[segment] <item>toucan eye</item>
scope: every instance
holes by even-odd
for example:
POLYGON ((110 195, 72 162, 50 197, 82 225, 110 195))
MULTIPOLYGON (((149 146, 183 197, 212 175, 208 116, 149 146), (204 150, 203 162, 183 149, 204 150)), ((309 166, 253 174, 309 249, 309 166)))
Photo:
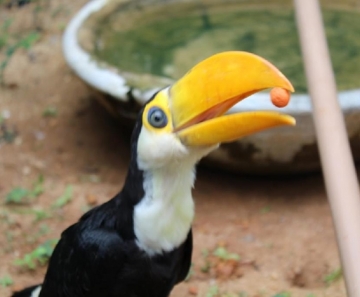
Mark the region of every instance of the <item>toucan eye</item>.
POLYGON ((158 128, 162 128, 166 126, 168 122, 167 116, 166 115, 163 110, 157 107, 151 107, 148 113, 148 121, 153 127, 158 128))

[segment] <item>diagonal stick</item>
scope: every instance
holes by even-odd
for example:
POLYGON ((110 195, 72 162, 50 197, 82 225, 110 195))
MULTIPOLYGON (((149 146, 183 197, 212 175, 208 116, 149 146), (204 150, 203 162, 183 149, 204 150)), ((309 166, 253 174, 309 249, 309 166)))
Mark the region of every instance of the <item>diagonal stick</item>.
POLYGON ((313 115, 327 193, 332 212, 347 291, 349 297, 360 297, 360 195, 359 188, 344 121, 340 107, 337 100, 337 91, 322 20, 322 15, 318 0, 294 0, 298 27, 305 66, 306 76, 313 107, 313 115))

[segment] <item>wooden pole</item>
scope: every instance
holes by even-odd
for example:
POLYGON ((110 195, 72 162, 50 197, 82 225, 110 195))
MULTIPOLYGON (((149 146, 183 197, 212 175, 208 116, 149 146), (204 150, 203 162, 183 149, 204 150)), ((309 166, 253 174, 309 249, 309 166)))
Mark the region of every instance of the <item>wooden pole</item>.
POLYGON ((300 37, 302 53, 305 64, 306 76, 313 107, 313 116, 327 193, 332 212, 347 292, 349 297, 360 297, 360 195, 358 182, 349 144, 342 112, 337 100, 337 91, 324 29, 320 5, 317 0, 294 0, 298 27, 300 37))

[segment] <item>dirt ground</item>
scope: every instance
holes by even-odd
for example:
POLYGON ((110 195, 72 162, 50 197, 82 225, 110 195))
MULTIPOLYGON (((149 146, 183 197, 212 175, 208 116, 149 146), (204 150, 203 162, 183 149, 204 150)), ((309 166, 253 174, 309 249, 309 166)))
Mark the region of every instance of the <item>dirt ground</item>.
MULTIPOLYGON (((129 132, 109 116, 95 99, 92 91, 74 75, 64 61, 61 49, 61 37, 65 24, 86 0, 51 0, 42 2, 36 1, 20 8, 15 6, 10 9, 0 1, 0 24, 11 18, 8 43, 37 29, 40 38, 28 49, 18 49, 11 57, 4 71, 3 84, 0 88, 0 113, 3 123, 0 132, 0 200, 0 296, 10 296, 12 290, 42 282, 46 266, 38 265, 34 270, 14 264, 17 259, 21 259, 47 240, 59 238, 60 232, 92 206, 106 201, 118 192, 122 187, 129 159, 129 132), (20 187, 31 190, 41 174, 44 179, 36 184, 44 188, 20 204, 6 203, 6 197, 20 187), (62 195, 63 205, 53 206, 62 195)), ((337 272, 340 267, 330 212, 321 174, 291 178, 260 178, 237 176, 200 167, 194 193, 196 204, 196 219, 194 225, 194 251, 192 271, 188 280, 175 288, 171 297, 200 296, 209 297, 222 296, 257 297, 288 296, 296 297, 345 296, 344 280, 337 272)), ((6 58, 4 47, 0 55, 0 62, 6 58)))

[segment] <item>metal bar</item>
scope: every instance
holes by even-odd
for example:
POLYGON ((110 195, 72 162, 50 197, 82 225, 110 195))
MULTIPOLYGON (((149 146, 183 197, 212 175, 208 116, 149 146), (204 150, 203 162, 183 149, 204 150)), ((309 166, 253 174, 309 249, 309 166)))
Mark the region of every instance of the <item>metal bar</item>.
POLYGON ((349 297, 360 297, 360 193, 354 163, 352 157, 343 116, 337 98, 337 91, 324 29, 320 5, 317 0, 294 0, 298 27, 308 86, 313 107, 313 116, 327 193, 333 217, 341 261, 344 274, 347 292, 349 297))

